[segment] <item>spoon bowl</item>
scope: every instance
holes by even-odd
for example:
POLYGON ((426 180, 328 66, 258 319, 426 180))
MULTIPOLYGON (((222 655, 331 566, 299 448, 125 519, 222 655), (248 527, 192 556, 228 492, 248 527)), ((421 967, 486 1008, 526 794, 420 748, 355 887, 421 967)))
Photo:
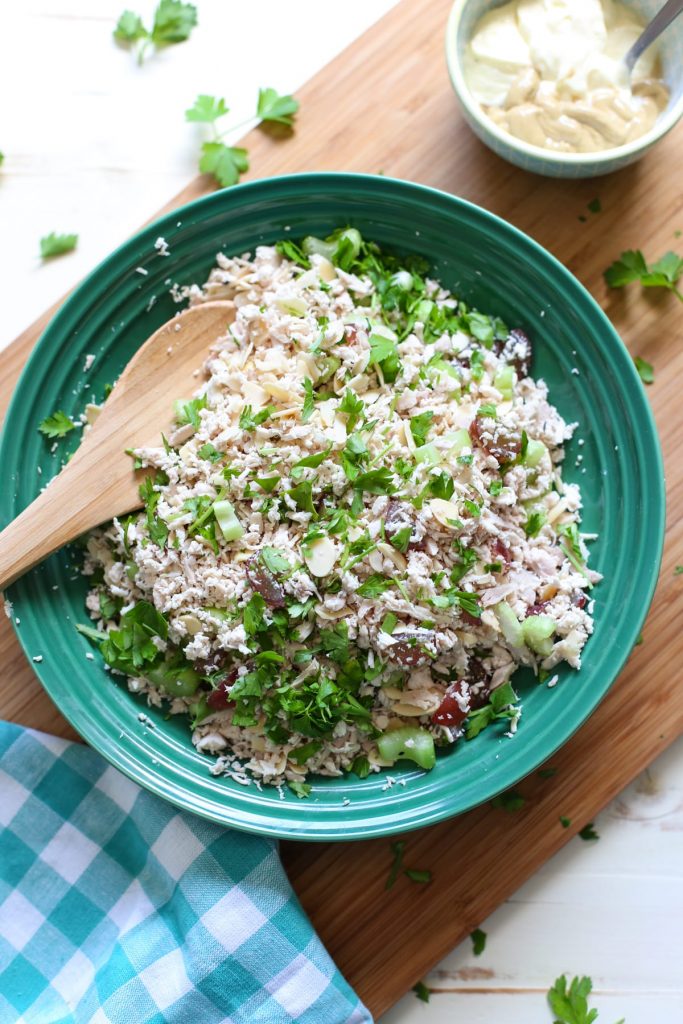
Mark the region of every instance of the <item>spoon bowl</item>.
POLYGON ((158 443, 160 431, 170 424, 170 411, 173 400, 196 390, 195 372, 202 363, 211 344, 226 331, 233 317, 234 309, 232 302, 214 301, 186 309, 154 332, 135 354, 123 371, 90 429, 84 434, 82 443, 60 472, 30 505, 0 533, 0 591, 58 549, 99 524, 143 506, 138 490, 143 474, 136 472, 126 449, 158 443))

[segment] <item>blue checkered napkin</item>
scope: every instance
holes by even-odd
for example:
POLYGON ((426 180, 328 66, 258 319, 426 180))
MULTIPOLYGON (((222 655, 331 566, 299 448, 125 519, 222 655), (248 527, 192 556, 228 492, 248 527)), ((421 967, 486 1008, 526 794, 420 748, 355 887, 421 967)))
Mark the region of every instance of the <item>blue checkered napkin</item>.
POLYGON ((34 1024, 320 1024, 361 1024, 372 1020, 323 948, 286 879, 274 842, 222 828, 185 813, 140 789, 89 748, 0 722, 0 1022, 34 1024))

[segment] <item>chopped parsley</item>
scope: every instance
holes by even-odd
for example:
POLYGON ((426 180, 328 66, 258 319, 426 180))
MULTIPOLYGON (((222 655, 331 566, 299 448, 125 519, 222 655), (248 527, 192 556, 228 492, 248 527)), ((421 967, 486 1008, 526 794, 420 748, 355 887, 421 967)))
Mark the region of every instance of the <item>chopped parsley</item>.
POLYGON ((79 235, 75 234, 59 234, 52 232, 40 239, 40 253, 41 259, 49 259, 73 251, 76 247, 79 235))
POLYGON ((65 412, 58 410, 46 418, 40 423, 38 428, 41 433, 48 438, 53 439, 60 439, 75 428, 76 424, 71 420, 65 412))
POLYGON ((303 799, 309 796, 312 788, 311 785, 301 781, 293 781, 287 780, 287 786, 298 798, 303 799))
POLYGON ((402 839, 391 843, 391 850, 393 857, 388 877, 385 884, 385 890, 391 889, 394 885, 402 868, 406 843, 402 839))
POLYGON ((487 933, 478 928, 473 931, 470 934, 473 946, 473 954, 478 957, 485 949, 487 937, 487 933))
POLYGON ((432 878, 432 872, 429 870, 423 870, 406 868, 403 872, 405 876, 415 883, 424 884, 431 882, 432 878))
POLYGON ((412 989, 418 999, 428 1004, 430 1000, 430 990, 423 981, 419 981, 412 989))
POLYGON ((498 687, 491 692, 489 703, 471 712, 465 722, 465 735, 468 740, 475 738, 484 729, 497 720, 509 720, 517 717, 520 711, 516 706, 517 696, 510 682, 498 687))
POLYGON ((422 447, 425 443, 434 415, 432 411, 427 412, 410 417, 410 431, 417 447, 422 447))
POLYGON ((501 808, 508 812, 513 813, 522 809, 526 802, 524 797, 515 790, 511 789, 500 794, 491 801, 491 806, 495 808, 501 808))
POLYGON ((643 287, 660 287, 669 290, 683 303, 683 293, 676 287, 683 273, 683 258, 670 251, 653 264, 648 264, 640 250, 629 250, 622 253, 620 257, 605 271, 604 276, 607 285, 612 288, 622 287, 638 280, 643 287))
POLYGON ((374 573, 365 580, 358 588, 356 592, 358 596, 365 598, 374 598, 379 596, 397 583, 392 579, 388 579, 380 574, 374 573))
POLYGON ((564 816, 560 816, 559 820, 563 828, 569 828, 571 825, 571 818, 564 816))
POLYGON ((525 532, 528 537, 536 537, 547 521, 547 516, 544 510, 538 509, 532 509, 529 513, 526 521, 524 525, 525 532))
POLYGON ((258 426, 267 421, 275 410, 275 406, 269 405, 260 410, 255 414, 250 405, 246 405, 243 409, 239 421, 239 427, 244 431, 252 431, 258 426))
MULTIPOLYGON (((588 977, 574 977, 568 986, 566 977, 562 974, 547 993, 548 1002, 555 1018, 554 1024, 593 1024, 599 1014, 597 1010, 588 1008, 588 998, 592 990, 592 980, 588 977)), ((624 1017, 615 1024, 625 1024, 624 1017)))
POLYGON ((202 459, 207 460, 213 463, 218 462, 223 457, 221 452, 218 451, 212 443, 208 442, 202 445, 197 451, 197 455, 202 459))
POLYGON ((580 830, 578 834, 582 840, 586 841, 599 840, 599 835, 595 829, 593 823, 589 823, 580 830))
POLYGON ((185 401, 178 401, 175 405, 175 418, 178 425, 191 425, 195 430, 199 428, 200 424, 200 418, 199 414, 201 410, 207 408, 207 400, 205 396, 185 401))
POLYGON ((301 414, 301 421, 304 423, 308 422, 312 415, 315 407, 315 401, 312 383, 309 378, 304 378, 303 384, 304 392, 304 401, 301 414))
POLYGON ((647 385, 654 383, 654 370, 653 365, 638 356, 634 356, 634 364, 642 382, 647 385))
POLYGON ((133 49, 137 54, 138 63, 142 63, 149 47, 160 48, 185 41, 197 23, 197 10, 193 5, 176 0, 160 0, 155 12, 151 29, 146 29, 140 16, 129 10, 124 11, 118 21, 113 33, 114 38, 119 45, 133 49))

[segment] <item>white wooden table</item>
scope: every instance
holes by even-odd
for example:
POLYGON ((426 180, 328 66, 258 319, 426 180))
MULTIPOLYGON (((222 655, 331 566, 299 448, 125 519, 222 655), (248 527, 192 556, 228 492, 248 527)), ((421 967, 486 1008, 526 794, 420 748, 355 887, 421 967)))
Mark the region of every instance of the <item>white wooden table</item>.
MULTIPOLYGON (((0 323, 0 349, 194 175, 200 134, 183 113, 200 91, 224 96, 239 121, 251 114, 260 85, 291 92, 389 8, 394 0, 348 0, 340 6, 313 0, 265 0, 244 4, 221 0, 197 0, 200 24, 188 42, 151 57, 140 67, 111 41, 111 32, 126 0, 22 0, 3 9, 3 30, 0 36, 0 72, 3 97, 0 142, 6 160, 0 171, 0 273, 3 313, 0 323), (38 259, 39 238, 53 230, 80 233, 77 252, 42 265, 38 259)), ((574 840, 482 926, 489 934, 485 953, 475 959, 469 941, 458 947, 426 980, 433 994, 427 1006, 410 994, 384 1018, 383 1024, 503 1024, 549 1024, 544 992, 560 972, 592 975, 602 1024, 626 1016, 628 1024, 680 1024, 683 1020, 683 744, 681 740, 609 807, 596 823, 601 839, 596 844, 574 840)), ((129 6, 149 17, 154 0, 130 0, 129 6)))

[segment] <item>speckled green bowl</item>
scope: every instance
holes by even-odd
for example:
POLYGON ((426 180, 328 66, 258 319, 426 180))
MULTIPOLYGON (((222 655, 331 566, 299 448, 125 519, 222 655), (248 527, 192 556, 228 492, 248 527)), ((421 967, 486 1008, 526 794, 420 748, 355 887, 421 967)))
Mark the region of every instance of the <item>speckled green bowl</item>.
POLYGON ((305 174, 250 183, 199 200, 154 223, 116 251, 85 280, 46 329, 17 387, 0 449, 3 479, 0 519, 5 524, 29 503, 77 441, 71 434, 54 453, 35 427, 57 407, 75 415, 90 399, 99 399, 142 341, 176 310, 167 292, 170 283, 204 281, 218 249, 234 255, 286 235, 322 234, 348 222, 383 245, 429 257, 436 275, 469 303, 525 329, 536 343, 534 373, 547 379, 553 400, 565 417, 581 425, 568 449, 565 475, 583 486, 586 530, 598 533, 591 564, 607 577, 595 591, 595 634, 586 648, 581 673, 561 668, 559 685, 550 690, 533 683, 522 686, 524 715, 514 740, 495 727, 440 754, 431 774, 400 767, 362 781, 354 777, 316 780, 309 800, 211 776, 209 759, 193 750, 186 721, 151 709, 152 728, 138 721, 146 706, 86 655, 91 646, 73 627, 84 618, 85 581, 78 576, 68 551, 61 552, 13 586, 9 595, 21 624, 16 631, 28 657, 43 655, 33 666, 54 702, 88 742, 138 783, 184 808, 224 824, 259 833, 302 839, 352 839, 396 833, 458 814, 508 788, 554 753, 594 710, 618 674, 639 633, 654 590, 662 548, 664 511, 663 471, 655 428, 646 398, 627 351, 602 312, 572 275, 536 243, 492 214, 447 194, 388 178, 345 174, 305 174), (153 244, 160 235, 168 241, 170 257, 157 256, 153 244), (85 354, 97 355, 91 371, 83 372, 85 354))

